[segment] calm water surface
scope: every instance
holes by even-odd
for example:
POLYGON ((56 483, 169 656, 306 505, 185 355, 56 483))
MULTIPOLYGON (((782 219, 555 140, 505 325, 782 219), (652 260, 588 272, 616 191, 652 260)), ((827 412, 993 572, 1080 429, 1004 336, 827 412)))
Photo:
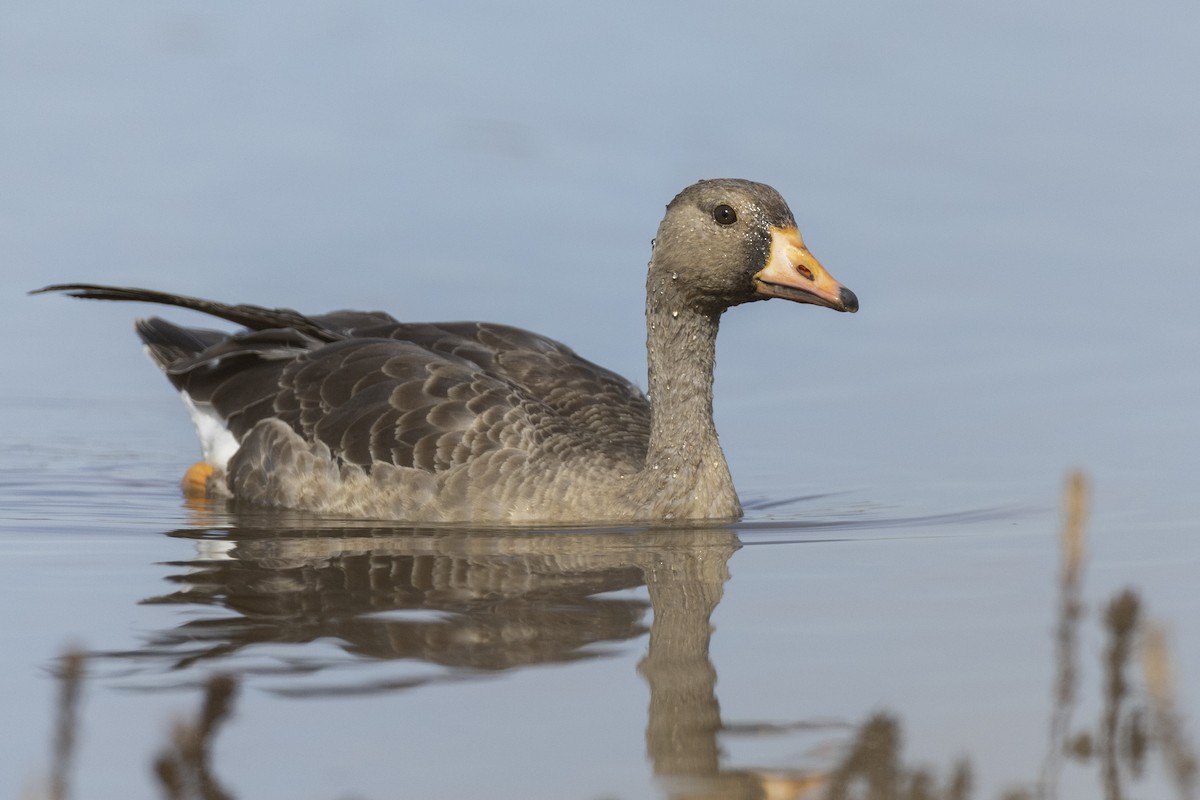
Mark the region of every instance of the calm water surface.
POLYGON ((4 594, 0 786, 12 796, 47 797, 56 763, 60 656, 70 647, 84 653, 70 797, 168 797, 153 764, 173 762, 172 726, 196 722, 214 676, 230 676, 227 716, 216 715, 198 770, 236 798, 711 798, 863 796, 868 786, 925 797, 1196 797, 1200 669, 1200 315, 1200 228, 1197 9, 1181 4, 1014 3, 1002 8, 686 4, 445 8, 295 4, 222 9, 122 2, 68 12, 17 3, 3 13, 0 233, 6 248, 0 295, 0 579, 4 594), (717 377, 717 424, 748 514, 739 525, 693 529, 480 530, 409 528, 185 506, 176 483, 198 450, 182 407, 138 350, 129 323, 146 309, 26 296, 26 290, 69 279, 140 285, 304 310, 383 308, 412 319, 484 318, 539 329, 627 376, 643 377, 642 270, 663 205, 688 182, 720 175, 765 179, 789 198, 812 250, 863 302, 854 317, 774 302, 733 309, 723 322, 717 377), (1063 483, 1077 467, 1090 477, 1082 560, 1063 561, 1063 483))
POLYGON ((173 400, 9 406, 6 413, 44 431, 65 415, 93 433, 6 451, 0 483, 9 499, 0 575, 12 606, 2 670, 14 690, 3 745, 14 782, 42 786, 51 763, 56 657, 69 645, 87 651, 75 776, 79 796, 155 796, 151 764, 166 750, 171 721, 199 713, 204 684, 216 673, 236 677, 235 711, 212 742, 210 773, 232 796, 470 797, 485 790, 513 797, 700 797, 823 796, 849 780, 906 786, 920 774, 942 788, 969 777, 974 797, 1036 787, 1047 773, 1065 797, 1092 797, 1112 764, 1120 785, 1148 796, 1185 796, 1162 759, 1174 748, 1193 755, 1196 592, 1196 550, 1189 525, 1097 526, 1075 581, 1063 580, 1057 482, 1022 506, 952 507, 933 515, 871 502, 869 491, 759 502, 740 525, 694 529, 492 530, 406 528, 182 505, 174 488, 188 434, 171 421, 173 400), (1170 694, 1154 694, 1143 675, 1147 631, 1164 630, 1176 678, 1170 694), (1125 586, 1136 603, 1131 632, 1121 640, 1103 617, 1125 586), (1091 754, 1067 761, 1050 744, 1055 719, 1066 719, 1055 738, 1091 737, 1091 754), (1116 662, 1130 686, 1119 698, 1108 690, 1113 641, 1130 648, 1116 662), (1128 742, 1139 724, 1151 739, 1140 762, 1128 742), (1055 701, 1063 674, 1072 675, 1067 702, 1055 701))

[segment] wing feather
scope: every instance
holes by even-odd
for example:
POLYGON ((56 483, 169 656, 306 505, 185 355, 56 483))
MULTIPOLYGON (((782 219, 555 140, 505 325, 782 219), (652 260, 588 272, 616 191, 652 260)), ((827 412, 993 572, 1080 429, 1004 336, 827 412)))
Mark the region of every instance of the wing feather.
POLYGON ((368 469, 377 462, 435 472, 483 459, 489 453, 509 448, 532 455, 539 451, 569 455, 572 450, 604 449, 637 464, 644 459, 649 432, 649 405, 635 385, 583 358, 558 342, 517 328, 485 323, 400 323, 381 313, 338 312, 311 318, 313 325, 345 336, 335 341, 310 335, 309 330, 269 329, 231 334, 179 327, 159 319, 139 322, 138 331, 173 383, 197 400, 210 403, 240 441, 263 419, 277 417, 307 440, 324 443, 337 459, 368 469))

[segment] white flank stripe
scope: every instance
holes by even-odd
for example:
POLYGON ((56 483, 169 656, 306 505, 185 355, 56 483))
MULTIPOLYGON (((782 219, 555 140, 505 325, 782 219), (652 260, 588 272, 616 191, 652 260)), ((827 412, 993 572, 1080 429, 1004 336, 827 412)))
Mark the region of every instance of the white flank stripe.
POLYGON ((199 438, 205 462, 221 470, 225 469, 229 460, 238 450, 239 444, 226 426, 224 421, 209 403, 196 402, 185 392, 181 391, 180 395, 191 416, 199 438))

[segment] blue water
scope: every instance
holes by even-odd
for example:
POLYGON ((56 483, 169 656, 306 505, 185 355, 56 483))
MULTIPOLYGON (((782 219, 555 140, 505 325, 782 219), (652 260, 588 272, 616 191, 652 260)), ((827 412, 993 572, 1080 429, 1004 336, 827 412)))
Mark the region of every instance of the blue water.
MULTIPOLYGON (((151 766, 176 719, 196 714, 205 681, 220 672, 238 679, 233 714, 213 738, 211 771, 233 797, 749 797, 766 785, 827 792, 862 737, 897 735, 899 772, 927 770, 943 785, 961 759, 970 763, 974 799, 1054 781, 1060 797, 1096 798, 1104 786, 1102 753, 1047 770, 1055 682, 1061 670, 1060 492, 1069 469, 1087 472, 1092 498, 1072 657, 1079 676, 1067 730, 1103 741, 1107 603, 1129 586, 1170 647, 1176 720, 1195 732, 1200 668, 1200 491, 1200 319, 1197 315, 1200 190, 1197 9, 1177 3, 840 6, 690 4, 563 6, 257 4, 243 8, 121 2, 93 8, 14 4, 0 11, 1 160, 0 401, 0 586, 4 586, 0 784, 13 794, 47 787, 56 710, 55 658, 72 645, 88 653, 72 782, 77 797, 161 797, 151 766), (733 309, 723 321, 717 366, 716 424, 748 512, 743 524, 706 530, 488 531, 406 529, 184 506, 176 482, 199 450, 182 407, 137 347, 130 321, 148 309, 24 295, 43 284, 75 280, 137 285, 309 311, 377 307, 411 319, 488 319, 533 328, 628 376, 643 380, 642 275, 663 204, 692 180, 722 175, 765 180, 788 198, 812 251, 863 303, 854 317, 778 302, 733 309)), ((1137 779, 1128 752, 1117 766, 1124 794, 1183 797, 1156 744, 1137 779)), ((1154 717, 1141 654, 1151 626, 1139 624, 1119 720, 1154 717)))

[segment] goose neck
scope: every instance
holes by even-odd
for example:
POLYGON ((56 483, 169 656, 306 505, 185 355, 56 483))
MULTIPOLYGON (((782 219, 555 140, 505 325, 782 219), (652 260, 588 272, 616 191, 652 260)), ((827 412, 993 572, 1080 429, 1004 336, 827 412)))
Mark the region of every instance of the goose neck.
POLYGON ((648 386, 652 411, 650 456, 675 461, 717 445, 712 411, 713 373, 715 362, 715 346, 720 314, 688 300, 676 273, 669 272, 656 280, 652 274, 647 296, 648 386))

